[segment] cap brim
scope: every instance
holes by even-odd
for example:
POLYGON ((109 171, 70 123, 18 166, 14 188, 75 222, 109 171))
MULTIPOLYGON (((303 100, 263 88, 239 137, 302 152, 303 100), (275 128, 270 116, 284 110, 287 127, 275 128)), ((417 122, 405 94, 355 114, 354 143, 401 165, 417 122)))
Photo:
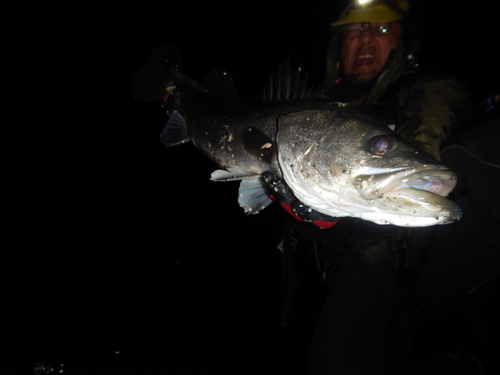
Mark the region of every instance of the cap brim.
POLYGON ((394 21, 403 17, 403 14, 400 13, 388 8, 382 4, 377 4, 377 5, 364 8, 356 8, 352 9, 342 18, 338 20, 331 24, 333 26, 339 26, 345 24, 351 23, 366 22, 390 22, 394 21))

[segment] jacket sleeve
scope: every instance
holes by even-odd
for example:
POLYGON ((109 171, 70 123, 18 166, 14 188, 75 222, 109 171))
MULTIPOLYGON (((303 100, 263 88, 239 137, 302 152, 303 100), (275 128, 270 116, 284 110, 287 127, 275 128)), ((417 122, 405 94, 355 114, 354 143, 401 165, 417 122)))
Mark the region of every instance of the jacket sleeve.
POLYGON ((398 98, 397 125, 396 132, 404 138, 423 150, 428 152, 439 161, 440 145, 455 131, 472 120, 472 106, 468 92, 464 85, 459 81, 452 77, 432 73, 420 78, 401 91, 398 98))

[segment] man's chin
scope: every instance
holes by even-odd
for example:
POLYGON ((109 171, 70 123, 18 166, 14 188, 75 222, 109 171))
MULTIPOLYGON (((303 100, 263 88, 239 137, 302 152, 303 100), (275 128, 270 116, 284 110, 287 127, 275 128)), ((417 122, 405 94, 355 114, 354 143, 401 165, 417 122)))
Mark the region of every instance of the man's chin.
POLYGON ((377 75, 372 74, 362 73, 363 74, 351 75, 347 75, 348 80, 354 85, 360 86, 363 85, 367 84, 371 82, 375 79, 377 75))

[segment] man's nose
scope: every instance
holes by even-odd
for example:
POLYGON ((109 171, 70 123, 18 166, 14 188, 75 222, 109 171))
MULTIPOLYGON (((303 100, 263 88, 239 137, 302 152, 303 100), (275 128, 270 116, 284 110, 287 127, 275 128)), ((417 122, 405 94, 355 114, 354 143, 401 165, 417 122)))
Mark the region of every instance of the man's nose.
POLYGON ((370 30, 368 25, 366 25, 361 32, 360 36, 359 34, 359 39, 362 44, 368 44, 373 40, 374 36, 370 30))

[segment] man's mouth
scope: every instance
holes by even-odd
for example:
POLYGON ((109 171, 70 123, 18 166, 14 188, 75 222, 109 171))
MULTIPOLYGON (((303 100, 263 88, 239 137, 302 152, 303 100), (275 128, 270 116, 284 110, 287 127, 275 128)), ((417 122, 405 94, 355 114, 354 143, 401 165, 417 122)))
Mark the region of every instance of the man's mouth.
POLYGON ((372 63, 375 59, 375 57, 374 55, 369 53, 364 53, 366 54, 362 54, 358 55, 358 57, 356 61, 356 64, 360 65, 364 65, 372 63))

